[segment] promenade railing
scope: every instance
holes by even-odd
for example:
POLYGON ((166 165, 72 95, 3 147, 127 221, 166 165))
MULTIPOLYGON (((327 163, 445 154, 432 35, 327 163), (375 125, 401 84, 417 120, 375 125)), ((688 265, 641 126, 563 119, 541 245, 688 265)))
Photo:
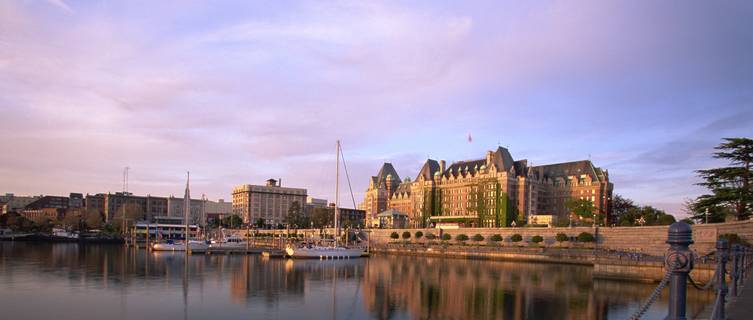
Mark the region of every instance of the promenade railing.
POLYGON ((629 319, 640 319, 657 299, 665 286, 669 283, 669 295, 667 320, 675 320, 686 319, 687 284, 689 283, 698 290, 716 290, 716 295, 711 314, 711 319, 726 319, 725 310, 728 295, 736 296, 741 292, 742 285, 753 267, 753 248, 734 243, 730 249, 727 239, 719 239, 716 244, 716 250, 715 254, 716 266, 714 275, 709 282, 702 286, 695 282, 690 275, 695 263, 709 261, 709 256, 698 257, 689 249, 689 245, 693 243, 691 227, 683 222, 676 222, 669 227, 667 244, 671 245, 664 257, 665 275, 649 297, 645 300, 629 319))

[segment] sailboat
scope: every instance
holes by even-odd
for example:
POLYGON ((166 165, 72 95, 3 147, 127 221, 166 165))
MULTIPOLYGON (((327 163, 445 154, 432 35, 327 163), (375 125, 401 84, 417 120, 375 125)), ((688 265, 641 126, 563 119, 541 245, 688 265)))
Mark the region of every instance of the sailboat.
POLYGON ((341 150, 340 141, 337 139, 337 154, 336 161, 337 165, 336 174, 336 190, 335 199, 334 222, 334 229, 335 231, 334 242, 332 246, 309 245, 303 245, 297 246, 288 245, 285 250, 288 256, 295 258, 317 258, 321 259, 338 258, 353 258, 360 257, 364 254, 364 250, 361 248, 350 248, 338 245, 339 225, 339 180, 340 154, 341 150))
POLYGON ((190 208, 190 188, 189 190, 190 173, 187 173, 187 180, 184 198, 184 211, 185 233, 185 241, 176 243, 170 240, 164 243, 156 243, 152 245, 152 249, 156 251, 175 251, 196 252, 204 252, 208 250, 209 246, 205 241, 195 240, 190 240, 190 228, 189 224, 190 208))

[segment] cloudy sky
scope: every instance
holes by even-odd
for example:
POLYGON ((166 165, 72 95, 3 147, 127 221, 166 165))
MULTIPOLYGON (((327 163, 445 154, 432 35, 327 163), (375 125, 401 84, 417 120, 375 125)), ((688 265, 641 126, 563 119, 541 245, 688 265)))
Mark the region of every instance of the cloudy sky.
MULTIPOLYGON (((284 185, 308 188, 311 195, 333 199, 335 139, 341 138, 357 202, 384 160, 394 163, 401 177, 414 177, 426 157, 451 161, 483 157, 485 150, 507 145, 514 158, 544 164, 592 158, 596 165, 608 169, 618 194, 680 214, 682 200, 702 194, 693 171, 720 164, 709 156, 722 137, 753 136, 753 1, 472 1, 399 1, 303 1, 10 1, 0 1, 0 193, 49 194, 113 192, 121 190, 123 167, 130 167, 129 191, 139 194, 181 195, 187 169, 192 173, 192 194, 229 199, 233 185, 248 183, 260 184, 269 177, 282 178, 284 185)), ((346 206, 353 206, 348 192, 341 193, 346 206)))

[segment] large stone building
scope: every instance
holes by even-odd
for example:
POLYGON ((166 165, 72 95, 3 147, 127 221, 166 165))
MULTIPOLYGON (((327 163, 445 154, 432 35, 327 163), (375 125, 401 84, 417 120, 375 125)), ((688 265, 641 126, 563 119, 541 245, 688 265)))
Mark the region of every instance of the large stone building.
POLYGON ((248 184, 237 186, 233 189, 233 195, 232 202, 233 214, 240 216, 245 224, 255 224, 258 219, 262 219, 266 225, 276 226, 283 223, 289 208, 296 200, 302 208, 306 202, 307 196, 307 189, 282 187, 278 181, 270 178, 264 186, 248 184))
POLYGON ((447 166, 445 161, 426 160, 414 181, 407 178, 402 181, 391 163, 385 163, 376 176, 372 176, 361 207, 366 211, 367 218, 372 226, 378 213, 391 208, 409 215, 409 226, 416 227, 440 223, 463 223, 467 226, 479 226, 486 227, 509 226, 513 220, 524 221, 531 215, 551 215, 560 219, 568 219, 569 213, 565 205, 567 200, 573 198, 586 199, 593 202, 596 212, 609 217, 613 187, 606 170, 594 166, 590 160, 586 160, 538 166, 529 166, 527 160, 514 160, 506 148, 499 147, 494 151, 488 151, 483 159, 458 161, 447 166))

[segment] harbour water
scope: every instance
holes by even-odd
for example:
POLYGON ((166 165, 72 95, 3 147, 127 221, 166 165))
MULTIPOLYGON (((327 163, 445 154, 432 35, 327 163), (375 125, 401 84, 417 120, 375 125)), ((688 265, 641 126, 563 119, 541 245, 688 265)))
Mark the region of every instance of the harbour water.
MULTIPOLYGON (((335 261, 270 259, 255 255, 194 255, 186 257, 184 253, 152 252, 115 245, 91 245, 13 242, 0 242, 0 310, 2 319, 621 319, 627 318, 652 291, 656 284, 591 279, 591 268, 586 266, 375 255, 369 258, 335 261)), ((713 294, 689 289, 688 314, 694 319, 712 302, 713 294)), ((667 289, 652 307, 644 319, 660 319, 666 314, 667 289)))

